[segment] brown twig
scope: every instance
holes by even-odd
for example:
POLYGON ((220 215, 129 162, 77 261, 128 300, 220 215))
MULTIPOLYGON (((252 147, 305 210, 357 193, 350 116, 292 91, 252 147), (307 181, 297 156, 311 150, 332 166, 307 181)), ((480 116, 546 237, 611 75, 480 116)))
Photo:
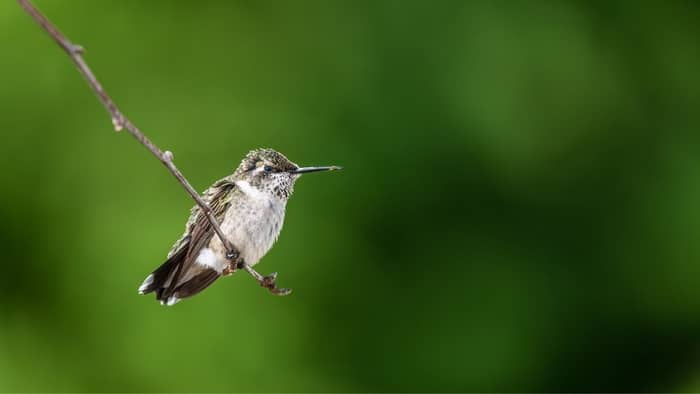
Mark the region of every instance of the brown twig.
POLYGON ((202 199, 174 164, 172 152, 168 151, 163 152, 155 145, 121 112, 111 98, 106 92, 83 58, 84 49, 80 46, 73 43, 28 0, 18 0, 19 4, 57 43, 69 56, 111 116, 115 131, 125 129, 140 143, 162 162, 195 201, 207 218, 215 232, 229 252, 227 256, 238 256, 236 249, 224 235, 209 206, 202 199))
POLYGON ((273 294, 281 296, 285 296, 291 294, 292 289, 286 288, 277 288, 276 283, 277 273, 275 272, 269 275, 265 276, 262 275, 256 271, 249 265, 244 262, 240 266, 245 270, 263 287, 268 289, 273 294))

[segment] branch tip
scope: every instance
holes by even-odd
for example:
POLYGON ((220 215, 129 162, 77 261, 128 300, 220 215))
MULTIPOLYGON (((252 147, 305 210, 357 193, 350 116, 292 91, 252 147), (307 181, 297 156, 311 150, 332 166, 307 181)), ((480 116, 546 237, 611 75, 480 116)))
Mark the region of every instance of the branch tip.
POLYGON ((161 152, 159 148, 148 139, 127 117, 123 115, 99 82, 82 57, 85 49, 81 46, 73 43, 59 31, 57 27, 36 8, 30 0, 17 0, 19 4, 28 14, 68 55, 75 64, 78 70, 85 78, 91 88, 105 108, 110 114, 114 129, 118 132, 125 128, 133 137, 156 157, 163 162, 171 173, 183 187, 205 214, 212 228, 230 253, 238 253, 235 248, 223 233, 217 220, 208 204, 203 200, 173 163, 173 153, 169 151, 161 152))

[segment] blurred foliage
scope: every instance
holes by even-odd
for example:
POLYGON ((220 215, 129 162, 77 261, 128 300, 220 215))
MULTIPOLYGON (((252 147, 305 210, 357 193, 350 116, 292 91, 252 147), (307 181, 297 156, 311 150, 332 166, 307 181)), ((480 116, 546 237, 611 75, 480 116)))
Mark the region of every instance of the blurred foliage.
POLYGON ((264 273, 279 271, 280 285, 295 288, 292 297, 272 297, 244 274, 225 278, 200 295, 168 309, 135 292, 141 281, 163 258, 182 229, 192 202, 170 174, 126 133, 113 133, 109 118, 66 56, 12 0, 0 3, 2 59, 0 116, 0 248, 0 391, 700 391, 700 134, 700 8, 696 1, 311 1, 41 1, 37 4, 73 40, 87 48, 86 59, 126 114, 161 148, 173 150, 178 165, 199 190, 232 171, 249 149, 273 146, 301 165, 343 164, 344 172, 307 176, 298 183, 279 242, 258 267, 264 273))

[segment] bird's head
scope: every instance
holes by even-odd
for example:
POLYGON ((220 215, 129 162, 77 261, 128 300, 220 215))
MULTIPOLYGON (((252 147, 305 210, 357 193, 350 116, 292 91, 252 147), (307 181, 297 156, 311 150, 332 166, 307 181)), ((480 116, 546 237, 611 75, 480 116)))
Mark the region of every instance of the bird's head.
POLYGON ((272 149, 257 149, 249 152, 238 167, 234 174, 235 181, 246 181, 253 187, 262 192, 270 193, 282 198, 287 198, 291 195, 295 181, 304 173, 335 170, 342 169, 337 166, 313 167, 300 167, 282 154, 272 149))

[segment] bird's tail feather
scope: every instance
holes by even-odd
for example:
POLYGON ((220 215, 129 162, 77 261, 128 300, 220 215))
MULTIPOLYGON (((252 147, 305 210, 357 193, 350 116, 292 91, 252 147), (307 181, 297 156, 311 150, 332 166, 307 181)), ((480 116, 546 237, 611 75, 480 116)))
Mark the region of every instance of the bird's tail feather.
POLYGON ((161 294, 163 291, 176 268, 182 263, 182 260, 186 254, 187 248, 182 246, 179 251, 174 254, 146 278, 138 290, 139 294, 147 294, 156 291, 157 298, 160 299, 161 294))
POLYGON ((183 298, 190 297, 200 292, 206 288, 223 274, 211 268, 200 266, 190 267, 187 273, 177 273, 178 268, 183 264, 188 248, 183 246, 179 251, 174 254, 166 261, 146 278, 139 289, 139 294, 144 294, 155 292, 157 300, 166 305, 173 305, 183 298))

